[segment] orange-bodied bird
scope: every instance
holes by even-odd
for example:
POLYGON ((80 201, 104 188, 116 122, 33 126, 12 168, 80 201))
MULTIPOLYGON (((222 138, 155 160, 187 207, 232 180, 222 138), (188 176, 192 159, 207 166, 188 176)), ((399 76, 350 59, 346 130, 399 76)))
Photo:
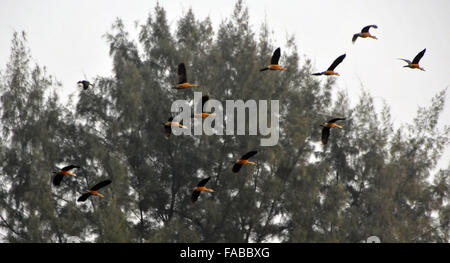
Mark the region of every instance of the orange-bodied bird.
POLYGON ((180 63, 178 66, 178 78, 179 82, 178 82, 177 86, 173 87, 176 89, 183 89, 193 87, 197 87, 200 85, 196 84, 190 84, 187 80, 186 69, 184 63, 180 63))
POLYGON ((271 64, 264 68, 260 70, 260 72, 263 71, 270 69, 271 70, 287 70, 287 68, 283 67, 281 67, 278 63, 280 58, 281 52, 280 48, 277 48, 274 52, 272 57, 271 60, 271 64))
POLYGON ((187 129, 187 127, 183 125, 182 121, 180 122, 175 122, 173 121, 173 117, 170 117, 166 123, 162 123, 164 126, 165 130, 164 134, 166 138, 167 139, 168 139, 172 132, 172 126, 177 126, 181 128, 187 129))
POLYGON ((59 171, 55 172, 52 172, 56 175, 53 178, 53 185, 58 186, 59 186, 65 174, 66 175, 76 176, 76 174, 69 171, 75 168, 81 168, 78 166, 74 165, 70 165, 57 170, 59 171))
POLYGON ((191 198, 192 203, 195 203, 198 199, 199 196, 202 191, 214 192, 214 190, 205 187, 206 183, 210 180, 210 177, 207 178, 202 180, 201 180, 196 187, 193 188, 193 190, 191 198))
POLYGON ((379 28, 375 25, 368 25, 362 29, 360 33, 357 33, 353 35, 352 42, 354 44, 358 37, 365 38, 369 37, 370 38, 377 39, 377 37, 369 33, 369 29, 373 27, 374 28, 379 28))
POLYGON ((82 81, 78 81, 77 83, 78 85, 83 87, 84 90, 88 89, 90 85, 91 86, 93 87, 95 85, 89 82, 90 81, 83 80, 82 81))
POLYGON ((342 128, 342 126, 335 123, 337 122, 335 121, 344 120, 347 118, 334 118, 320 125, 321 126, 323 127, 322 132, 322 142, 325 146, 327 144, 329 135, 330 135, 330 129, 335 127, 342 128))
POLYGON ((243 165, 251 164, 253 165, 257 164, 254 162, 248 161, 248 159, 255 155, 258 152, 256 151, 250 151, 241 157, 240 159, 236 161, 232 169, 232 172, 236 173, 239 172, 239 171, 243 165))
POLYGON ((415 56, 412 62, 410 60, 399 58, 399 59, 404 61, 409 64, 402 67, 408 67, 414 69, 419 69, 423 71, 425 71, 425 69, 419 66, 419 62, 425 53, 426 49, 424 49, 415 56))
POLYGON ((98 194, 98 190, 108 185, 113 181, 110 180, 106 180, 97 184, 92 187, 85 193, 79 197, 77 201, 79 202, 83 202, 87 200, 90 196, 94 195, 96 196, 103 197, 105 196, 99 193, 98 194))
POLYGON ((206 117, 211 115, 211 116, 215 115, 214 111, 213 113, 204 111, 204 107, 206 103, 209 99, 209 96, 207 95, 203 95, 202 98, 201 104, 198 105, 199 109, 198 112, 201 112, 195 115, 195 117, 202 118, 206 118, 206 117))
POLYGON ((346 55, 347 54, 343 54, 336 59, 335 60, 327 70, 323 72, 318 73, 314 73, 311 75, 317 75, 315 76, 322 75, 335 75, 339 76, 339 73, 335 72, 334 71, 334 70, 344 59, 346 55))

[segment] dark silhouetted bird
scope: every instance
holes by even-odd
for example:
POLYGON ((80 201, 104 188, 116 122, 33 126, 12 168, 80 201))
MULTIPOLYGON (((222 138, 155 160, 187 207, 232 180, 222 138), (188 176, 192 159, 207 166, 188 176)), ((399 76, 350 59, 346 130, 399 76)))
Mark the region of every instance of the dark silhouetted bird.
POLYGON ((278 64, 279 62, 280 57, 281 53, 280 48, 277 48, 274 52, 272 57, 271 60, 271 64, 260 70, 260 71, 271 70, 287 70, 287 68, 283 67, 282 67, 278 64))
POLYGON ((343 120, 347 119, 345 118, 335 118, 328 121, 321 125, 323 127, 322 132, 322 142, 324 145, 327 144, 330 133, 330 129, 335 127, 340 128, 342 128, 342 126, 337 124, 336 121, 343 120))
POLYGON ((244 155, 238 160, 236 161, 234 165, 233 164, 232 172, 237 173, 242 167, 244 165, 250 164, 254 165, 257 163, 253 162, 247 160, 256 154, 257 154, 257 151, 250 151, 244 155))
POLYGON ((197 87, 200 85, 196 84, 190 84, 187 79, 187 77, 185 65, 184 63, 180 63, 178 66, 178 81, 179 79, 177 86, 173 87, 176 89, 183 89, 193 87, 197 87))
POLYGON ((79 202, 83 202, 87 200, 90 196, 95 195, 95 196, 104 197, 104 195, 99 193, 98 194, 98 190, 108 185, 113 181, 110 180, 104 180, 90 188, 87 192, 80 196, 77 201, 79 202))
POLYGON ((409 64, 402 67, 408 67, 414 69, 419 69, 423 71, 425 71, 425 69, 419 66, 419 62, 424 55, 426 50, 427 49, 424 49, 415 56, 412 62, 410 60, 399 58, 399 59, 404 61, 409 64))
POLYGON ((210 177, 207 178, 202 180, 201 180, 196 187, 193 188, 193 193, 192 191, 191 199, 192 203, 195 203, 198 199, 199 196, 202 191, 214 192, 214 190, 205 187, 206 183, 210 180, 210 177))
POLYGON ((76 176, 76 174, 69 171, 75 168, 80 168, 79 166, 73 165, 68 165, 68 166, 58 169, 58 171, 56 172, 52 172, 56 175, 53 178, 53 185, 58 186, 59 186, 64 176, 67 175, 76 176))
POLYGON ((326 71, 317 73, 313 73, 312 75, 317 75, 315 76, 322 75, 335 75, 339 76, 339 74, 333 70, 344 60, 344 59, 346 55, 347 54, 343 54, 336 59, 335 60, 331 65, 326 71))
POLYGON ((352 44, 353 42, 354 44, 358 37, 365 38, 370 38, 377 39, 377 37, 369 33, 369 29, 373 27, 374 28, 379 28, 375 25, 368 25, 362 29, 360 33, 357 33, 353 35, 352 40, 352 44))

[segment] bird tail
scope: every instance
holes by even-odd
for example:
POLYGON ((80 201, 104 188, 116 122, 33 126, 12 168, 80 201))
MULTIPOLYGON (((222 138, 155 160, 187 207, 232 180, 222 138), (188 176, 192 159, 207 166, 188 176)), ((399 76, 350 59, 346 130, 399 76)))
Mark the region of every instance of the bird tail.
POLYGON ((215 192, 214 191, 213 189, 206 188, 205 191, 211 192, 215 192))
POLYGON ((246 164, 250 164, 255 165, 257 163, 250 161, 246 164))
POLYGON ((266 68, 260 69, 260 72, 270 69, 268 67, 264 67, 266 68))
POLYGON ((344 127, 340 125, 337 125, 335 126, 342 129, 344 127))
POLYGON ((319 76, 323 74, 322 72, 318 73, 314 73, 311 75, 319 76))

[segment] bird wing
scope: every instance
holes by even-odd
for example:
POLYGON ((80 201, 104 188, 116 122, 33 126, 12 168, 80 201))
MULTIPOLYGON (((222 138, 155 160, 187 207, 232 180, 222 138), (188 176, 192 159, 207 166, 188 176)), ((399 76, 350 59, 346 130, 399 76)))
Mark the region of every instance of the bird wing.
POLYGON ((56 173, 56 174, 53 178, 53 185, 58 186, 59 186, 64 176, 64 174, 56 173))
POLYGON ((333 71, 344 59, 346 55, 347 54, 344 54, 340 56, 336 59, 335 60, 328 69, 329 70, 333 71))
POLYGON ((85 80, 81 83, 83 83, 83 89, 85 90, 89 88, 90 82, 89 81, 85 81, 85 80))
POLYGON ((333 123, 340 120, 344 120, 347 118, 335 118, 330 120, 329 119, 328 123, 333 123))
POLYGON ((99 189, 104 187, 108 185, 113 181, 109 180, 106 180, 104 181, 103 181, 93 186, 90 190, 95 191, 99 190, 99 189))
POLYGON ((83 202, 87 200, 91 195, 90 193, 84 193, 84 194, 80 196, 77 200, 79 202, 83 202))
POLYGON ((239 172, 239 171, 242 167, 243 165, 239 163, 235 163, 232 169, 232 172, 235 173, 239 172))
POLYGON ((179 84, 185 83, 187 82, 186 69, 184 63, 180 63, 178 66, 178 76, 179 84))
POLYGON ((253 156, 258 152, 256 151, 251 151, 247 153, 241 157, 241 160, 247 160, 253 156))
POLYGON ((328 127, 323 127, 322 132, 322 142, 324 145, 327 144, 329 135, 330 135, 330 128, 328 127))
POLYGON ((357 39, 359 35, 359 33, 355 34, 354 34, 352 38, 352 43, 356 43, 355 42, 357 39))
POLYGON ((365 27, 360 31, 363 33, 369 32, 369 30, 371 27, 376 28, 378 27, 375 25, 369 25, 365 27))
POLYGON ((81 168, 79 166, 75 165, 69 165, 67 166, 62 168, 59 170, 68 171, 74 168, 81 168))
POLYGON ((205 179, 204 179, 199 182, 197 186, 200 187, 202 187, 206 185, 206 184, 210 179, 210 177, 209 177, 205 179))
POLYGON ((280 57, 281 53, 280 48, 277 48, 274 52, 272 57, 271 60, 271 64, 278 64, 280 57))
POLYGON ((194 190, 192 193, 191 198, 192 203, 196 202, 198 200, 198 196, 199 197, 201 192, 199 191, 194 190))
POLYGON ((164 127, 165 131, 164 129, 164 134, 166 138, 170 138, 168 137, 170 136, 172 132, 171 127, 170 125, 165 125, 164 127))
POLYGON ((423 56, 425 53, 426 49, 424 49, 415 56, 412 62, 412 64, 418 64, 420 60, 423 56))
POLYGON ((403 61, 407 63, 408 63, 409 66, 412 62, 410 61, 411 60, 399 58, 398 59, 403 61))
POLYGON ((202 95, 201 107, 198 112, 199 112, 203 113, 204 111, 204 107, 205 103, 209 100, 209 96, 208 95, 204 95, 203 97, 202 95))

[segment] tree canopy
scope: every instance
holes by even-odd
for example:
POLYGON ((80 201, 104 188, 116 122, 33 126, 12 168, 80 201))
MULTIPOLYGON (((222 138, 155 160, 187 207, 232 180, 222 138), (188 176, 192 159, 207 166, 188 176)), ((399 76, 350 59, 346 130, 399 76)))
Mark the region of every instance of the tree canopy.
POLYGON ((75 91, 76 105, 62 103, 55 90, 63 86, 42 67, 32 64, 25 34, 14 33, 9 61, 0 76, 0 126, 3 134, 0 140, 0 240, 7 242, 359 242, 376 235, 384 242, 450 242, 450 169, 435 171, 436 164, 449 141, 450 127, 438 128, 439 118, 444 106, 447 90, 438 93, 427 107, 419 108, 414 120, 397 128, 393 125, 388 104, 378 111, 369 92, 363 92, 358 103, 352 107, 348 95, 339 91, 333 101, 334 79, 321 80, 311 76, 313 69, 308 59, 300 59, 294 37, 289 38, 282 49, 281 63, 289 70, 281 72, 258 71, 269 62, 274 49, 268 24, 263 24, 257 33, 250 25, 248 11, 242 1, 238 1, 231 16, 214 29, 209 18, 198 20, 191 9, 182 15, 174 27, 169 26, 164 8, 158 5, 140 27, 139 39, 131 39, 122 21, 117 18, 106 37, 113 62, 112 76, 98 76, 92 89, 75 91), (185 62, 191 82, 202 84, 196 89, 216 100, 280 100, 280 139, 276 146, 259 148, 260 136, 201 135, 164 137, 163 123, 169 118, 171 103, 178 99, 193 100, 193 90, 175 90, 171 88, 177 81, 177 64, 185 62), (76 197, 101 179, 110 179, 114 182, 104 190, 105 198, 76 203, 76 197), (321 124, 332 116, 347 116, 342 129, 333 132, 326 147, 320 143, 321 124), (52 187, 51 180, 55 167, 71 163, 79 164, 78 177, 64 179, 60 188, 52 187), (237 175, 231 172, 232 165, 243 153, 259 147, 255 166, 244 167, 237 175), (190 201, 191 191, 200 178, 212 177, 208 184, 216 192, 203 194, 195 204, 190 201))

